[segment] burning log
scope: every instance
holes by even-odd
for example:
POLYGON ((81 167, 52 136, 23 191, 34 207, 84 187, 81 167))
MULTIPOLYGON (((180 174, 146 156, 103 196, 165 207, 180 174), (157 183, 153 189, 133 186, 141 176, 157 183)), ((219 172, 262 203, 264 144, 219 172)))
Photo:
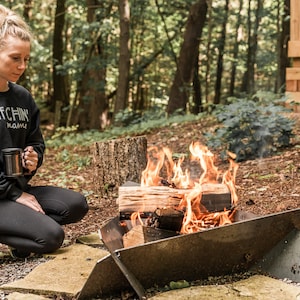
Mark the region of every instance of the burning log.
POLYGON ((141 175, 147 163, 147 138, 142 136, 140 137, 136 137, 119 139, 102 142, 95 142, 93 146, 93 158, 95 173, 94 179, 97 190, 102 196, 108 194, 117 193, 119 187, 127 181, 131 180, 135 182, 141 182, 141 175))
POLYGON ((184 216, 184 212, 183 211, 172 208, 163 208, 161 209, 156 209, 152 217, 147 220, 147 225, 156 228, 175 231, 179 232, 181 228, 184 216))
MULTIPOLYGON (((137 212, 144 213, 144 216, 152 215, 158 208, 177 208, 185 195, 189 193, 192 189, 179 189, 163 186, 150 186, 146 187, 136 186, 130 186, 124 185, 119 187, 119 196, 118 201, 120 216, 121 219, 128 219, 133 212, 137 212)), ((231 194, 226 184, 220 184, 206 183, 208 184, 201 184, 202 194, 200 205, 203 212, 207 211, 212 212, 228 210, 232 209, 231 194)))
POLYGON ((141 245, 145 243, 162 239, 178 235, 178 232, 173 231, 169 230, 160 229, 142 225, 136 225, 129 231, 123 236, 123 242, 124 248, 126 248, 134 246, 141 245))

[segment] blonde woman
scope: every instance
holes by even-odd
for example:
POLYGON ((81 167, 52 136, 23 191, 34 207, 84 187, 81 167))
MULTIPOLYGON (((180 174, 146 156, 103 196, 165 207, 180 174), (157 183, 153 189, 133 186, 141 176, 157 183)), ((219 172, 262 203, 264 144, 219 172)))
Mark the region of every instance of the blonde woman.
POLYGON ((12 255, 19 258, 25 258, 34 253, 49 253, 59 249, 64 239, 64 232, 61 225, 77 222, 83 218, 88 211, 88 207, 85 197, 79 193, 66 189, 50 186, 32 186, 28 183, 42 163, 45 144, 39 126, 39 110, 31 95, 27 90, 16 83, 25 70, 29 61, 32 36, 27 25, 20 16, 0 4, 0 155, 0 243, 10 246, 12 255), (22 155, 23 175, 12 177, 5 175, 3 148, 18 148, 23 149, 22 155))

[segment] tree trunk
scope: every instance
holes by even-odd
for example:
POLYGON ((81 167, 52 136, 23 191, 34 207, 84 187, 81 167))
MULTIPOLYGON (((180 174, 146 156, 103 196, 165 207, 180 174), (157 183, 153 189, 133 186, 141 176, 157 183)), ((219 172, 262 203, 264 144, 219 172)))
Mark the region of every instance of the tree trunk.
POLYGON ((281 20, 278 25, 278 38, 277 42, 278 46, 277 47, 278 51, 277 58, 278 63, 277 66, 277 75, 275 91, 276 93, 280 92, 284 92, 285 88, 286 74, 286 68, 289 67, 288 48, 288 43, 290 31, 290 23, 288 18, 290 9, 290 0, 284 0, 283 7, 282 9, 281 5, 282 1, 278 1, 278 20, 281 20))
POLYGON ((95 142, 93 148, 93 157, 95 172, 94 180, 97 190, 102 196, 107 195, 117 195, 119 187, 127 181, 132 181, 137 183, 141 183, 141 175, 147 164, 147 138, 143 137, 138 137, 118 139, 105 142, 95 142))
POLYGON ((251 14, 251 0, 249 0, 248 17, 248 51, 247 56, 246 71, 243 78, 242 91, 248 94, 253 94, 255 90, 255 69, 257 49, 258 43, 257 39, 258 33, 258 29, 260 24, 262 12, 263 4, 263 0, 257 0, 257 7, 255 13, 255 22, 253 28, 253 35, 251 29, 252 29, 251 14))
POLYGON ((208 30, 207 37, 208 35, 207 40, 208 40, 207 45, 206 57, 207 57, 206 67, 205 76, 205 99, 207 104, 210 103, 209 95, 210 93, 210 74, 211 58, 210 51, 211 53, 212 34, 213 23, 212 16, 212 0, 209 0, 207 1, 208 5, 208 26, 207 32, 208 30))
POLYGON ((188 99, 188 91, 191 82, 194 69, 194 64, 198 51, 201 36, 203 27, 206 19, 207 5, 206 0, 201 0, 191 6, 190 12, 186 26, 183 43, 181 47, 177 68, 174 80, 170 91, 170 95, 168 104, 167 109, 167 113, 170 115, 178 111, 185 112, 188 99))
POLYGON ((130 33, 130 9, 128 0, 119 0, 120 25, 120 50, 119 63, 118 70, 119 68, 118 84, 117 95, 115 103, 114 112, 114 118, 117 113, 123 111, 127 107, 128 97, 129 76, 130 64, 130 51, 129 47, 130 33))
POLYGON ((239 4, 239 8, 237 16, 237 20, 235 28, 235 37, 233 49, 233 59, 231 73, 230 83, 229 92, 229 96, 234 96, 235 81, 236 75, 236 69, 238 60, 239 48, 239 28, 241 24, 241 13, 243 6, 243 4, 244 0, 240 0, 239 4))
POLYGON ((203 111, 202 102, 202 97, 201 86, 199 76, 199 50, 195 60, 194 72, 193 81, 193 92, 194 90, 193 97, 193 101, 192 106, 190 110, 192 114, 196 115, 203 111))
MULTIPOLYGON (((30 23, 32 15, 32 10, 33 6, 32 4, 32 0, 25 0, 23 14, 24 20, 28 23, 30 23)), ((27 80, 26 75, 27 77, 26 72, 27 74, 26 69, 25 71, 21 76, 18 81, 18 84, 22 85, 25 88, 29 90, 31 89, 31 85, 29 80, 27 80)))
MULTIPOLYGON (((101 62, 101 61, 105 55, 102 45, 106 43, 103 40, 103 36, 93 32, 88 39, 92 39, 93 41, 88 50, 86 51, 87 55, 85 59, 85 65, 82 72, 82 79, 78 85, 78 92, 79 104, 75 111, 72 124, 79 124, 79 128, 82 130, 95 129, 99 130, 104 129, 107 125, 108 116, 107 118, 108 110, 108 101, 105 93, 106 67, 101 62)), ((95 22, 96 16, 96 10, 101 5, 99 0, 86 0, 87 10, 87 22, 90 23, 95 22)), ((71 119, 70 115, 69 119, 71 119)))
MULTIPOLYGON (((64 51, 63 42, 63 32, 65 20, 65 4, 66 0, 57 0, 56 4, 55 21, 53 39, 53 95, 53 99, 51 104, 52 110, 55 109, 56 104, 62 105, 63 107, 69 104, 68 98, 68 94, 66 90, 66 76, 59 73, 56 67, 63 64, 63 55, 64 51)), ((58 120, 58 124, 59 126, 62 120, 58 120)))
POLYGON ((221 87, 223 71, 223 61, 224 51, 226 39, 226 29, 228 18, 229 4, 229 0, 226 0, 224 10, 225 10, 225 14, 222 26, 222 30, 218 49, 219 53, 218 54, 217 66, 216 77, 215 91, 214 104, 219 104, 221 99, 221 87))

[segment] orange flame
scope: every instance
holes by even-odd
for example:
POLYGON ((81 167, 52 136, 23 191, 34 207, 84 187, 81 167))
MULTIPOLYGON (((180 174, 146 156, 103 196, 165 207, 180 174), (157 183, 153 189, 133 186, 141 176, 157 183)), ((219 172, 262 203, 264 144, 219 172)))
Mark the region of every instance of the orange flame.
MULTIPOLYGON (((148 160, 146 169, 142 173, 141 186, 156 186, 161 185, 162 178, 160 174, 164 166, 168 182, 172 183, 176 188, 189 189, 183 196, 178 208, 185 211, 185 215, 182 223, 181 233, 189 233, 196 232, 203 229, 232 223, 235 214, 235 210, 228 210, 224 209, 224 211, 211 213, 206 211, 201 204, 202 194, 202 185, 206 183, 219 183, 221 182, 227 186, 231 194, 231 199, 233 207, 237 204, 238 200, 235 187, 235 181, 238 165, 233 159, 229 159, 230 165, 227 171, 222 174, 215 165, 215 158, 213 154, 207 147, 202 145, 198 142, 194 142, 190 144, 189 149, 192 155, 191 159, 198 160, 203 171, 197 183, 191 180, 189 170, 183 171, 181 167, 184 157, 183 155, 176 163, 172 158, 172 152, 166 147, 159 149, 155 147, 148 148, 148 160)), ((232 153, 230 157, 235 157, 232 153)))
POLYGON ((167 180, 174 184, 178 188, 188 188, 193 185, 190 179, 190 175, 188 170, 182 171, 181 165, 184 160, 184 155, 177 161, 179 162, 174 162, 172 158, 172 153, 169 148, 165 147, 159 149, 154 146, 148 149, 147 158, 147 164, 146 168, 142 173, 141 186, 159 186, 162 179, 160 175, 162 168, 165 167, 167 180))
POLYGON ((214 164, 214 156, 211 151, 209 151, 207 147, 200 144, 200 143, 196 142, 195 143, 191 143, 189 149, 192 154, 192 158, 197 159, 199 159, 201 167, 202 167, 203 171, 204 171, 199 179, 199 183, 201 184, 209 182, 210 183, 217 183, 220 173, 217 168, 214 164))
POLYGON ((143 221, 139 212, 134 212, 133 214, 132 212, 130 219, 131 219, 131 223, 133 227, 137 225, 137 221, 138 222, 142 225, 143 225, 143 221))

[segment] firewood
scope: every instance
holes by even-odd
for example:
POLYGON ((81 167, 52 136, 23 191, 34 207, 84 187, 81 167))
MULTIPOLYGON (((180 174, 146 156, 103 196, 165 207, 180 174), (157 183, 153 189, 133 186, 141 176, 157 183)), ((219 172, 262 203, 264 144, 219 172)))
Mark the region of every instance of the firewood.
POLYGON ((179 232, 181 228, 184 216, 184 212, 182 210, 178 210, 173 208, 159 208, 154 211, 154 212, 153 216, 147 220, 147 225, 149 225, 156 228, 168 230, 177 231, 179 232))
POLYGON ((123 236, 123 242, 124 248, 140 245, 149 242, 174 236, 178 235, 178 232, 173 231, 169 230, 160 229, 142 225, 136 225, 129 231, 123 236))
MULTIPOLYGON (((191 189, 179 189, 163 186, 152 186, 148 187, 134 186, 128 186, 124 185, 119 187, 119 193, 118 202, 120 215, 124 216, 133 212, 153 213, 158 208, 172 208, 177 207, 185 195, 186 195, 192 191, 191 189)), ((202 184, 202 194, 201 205, 203 209, 211 212, 216 211, 222 211, 225 209, 231 209, 231 194, 226 184, 202 184)))

